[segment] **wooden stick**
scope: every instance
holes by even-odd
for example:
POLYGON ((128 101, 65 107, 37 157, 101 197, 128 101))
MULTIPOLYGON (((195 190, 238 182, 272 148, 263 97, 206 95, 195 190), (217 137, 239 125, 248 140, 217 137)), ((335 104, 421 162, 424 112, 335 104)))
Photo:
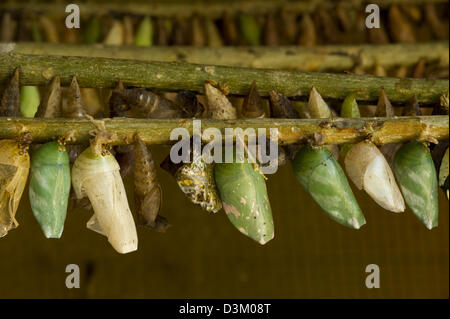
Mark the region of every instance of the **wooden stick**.
POLYGON ((311 47, 288 46, 282 47, 236 47, 204 48, 185 46, 181 47, 171 46, 136 47, 132 46, 106 46, 101 44, 91 45, 79 44, 75 45, 55 43, 25 43, 9 44, 15 48, 10 52, 25 54, 46 55, 79 56, 128 59, 146 61, 185 62, 199 64, 211 64, 229 66, 282 69, 305 71, 341 71, 350 70, 359 62, 362 68, 369 69, 378 65, 388 69, 395 66, 413 66, 422 58, 427 62, 438 62, 442 67, 449 66, 449 44, 447 40, 446 42, 374 45, 335 45, 311 47))
MULTIPOLYGON (((248 128, 265 128, 269 136, 269 128, 277 128, 279 143, 284 144, 299 142, 318 144, 332 144, 355 143, 364 139, 369 139, 379 145, 414 140, 435 142, 449 138, 449 116, 423 116, 421 117, 364 118, 307 119, 259 119, 213 120, 207 119, 201 120, 201 129, 204 130, 210 127, 215 127, 223 132, 223 128, 240 128, 244 130, 248 128)), ((16 139, 26 132, 30 133, 34 142, 39 143, 58 139, 58 137, 65 136, 71 131, 76 140, 69 142, 79 144, 88 142, 90 136, 89 132, 96 128, 91 121, 82 119, 33 119, 0 117, 0 139, 16 139)), ((124 118, 103 119, 107 131, 116 133, 111 144, 126 144, 132 142, 134 134, 139 133, 140 138, 147 144, 171 144, 170 135, 174 128, 185 128, 192 134, 193 120, 189 119, 156 120, 146 119, 124 118)))
POLYGON ((344 99, 348 94, 356 92, 356 98, 360 101, 376 101, 382 87, 391 101, 396 102, 405 102, 415 94, 420 103, 439 103, 440 96, 448 92, 449 88, 449 80, 395 78, 339 74, 317 73, 306 73, 295 71, 287 71, 180 63, 158 62, 150 62, 130 60, 87 57, 78 57, 27 55, 14 52, 14 45, 0 45, 0 83, 8 81, 16 67, 20 67, 20 85, 47 85, 52 78, 56 75, 60 76, 62 85, 68 85, 75 74, 81 87, 110 88, 114 87, 119 79, 128 85, 168 91, 187 90, 202 92, 205 80, 213 80, 220 83, 227 83, 231 94, 244 95, 248 93, 251 82, 256 79, 260 95, 267 96, 271 89, 290 97, 308 96, 311 87, 315 86, 319 93, 325 98, 344 99))

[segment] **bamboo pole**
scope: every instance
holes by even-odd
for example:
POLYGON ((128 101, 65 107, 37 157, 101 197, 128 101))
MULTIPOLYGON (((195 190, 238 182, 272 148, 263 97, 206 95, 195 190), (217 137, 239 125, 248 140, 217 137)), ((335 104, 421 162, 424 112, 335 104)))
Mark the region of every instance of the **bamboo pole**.
MULTIPOLYGON (((318 144, 332 144, 355 143, 364 139, 369 139, 377 145, 402 142, 413 140, 438 142, 437 140, 449 139, 449 116, 424 116, 420 117, 366 118, 303 119, 256 119, 216 120, 205 119, 200 121, 202 131, 212 126, 224 132, 224 128, 253 128, 257 134, 257 128, 265 128, 268 136, 270 128, 277 128, 279 143, 284 144, 299 142, 318 144)), ((16 139, 26 132, 30 133, 34 142, 40 143, 56 139, 71 132, 76 139, 70 143, 87 143, 95 126, 91 121, 82 119, 33 119, 0 117, 0 139, 16 139)), ((193 119, 172 119, 168 120, 121 118, 103 119, 107 131, 116 133, 111 144, 118 145, 133 142, 133 137, 137 132, 146 144, 171 144, 170 135, 174 128, 186 128, 192 135, 193 125, 193 119)), ((205 138, 205 142, 210 141, 205 138)))
POLYGON ((9 44, 15 48, 11 52, 23 54, 77 56, 130 59, 142 61, 185 62, 199 64, 211 64, 229 66, 282 69, 305 71, 339 71, 350 70, 357 64, 364 69, 369 69, 378 65, 387 69, 398 65, 411 66, 417 63, 422 57, 426 63, 435 62, 444 67, 449 65, 449 42, 445 42, 402 44, 370 45, 334 45, 310 47, 287 46, 283 47, 228 47, 212 48, 208 47, 174 46, 167 47, 163 46, 142 47, 126 46, 106 46, 101 44, 91 45, 77 45, 54 43, 34 43, 36 42, 9 44))
MULTIPOLYGON (((88 1, 76 1, 83 15, 101 15, 113 13, 118 13, 138 15, 165 16, 190 16, 194 14, 206 16, 213 18, 218 18, 222 16, 224 12, 235 13, 263 14, 272 11, 282 9, 294 13, 299 13, 312 12, 319 6, 326 9, 334 8, 337 3, 329 0, 318 0, 300 1, 278 0, 228 1, 163 1, 148 1, 147 2, 137 1, 130 2, 126 1, 88 1)), ((0 4, 0 10, 25 10, 28 12, 36 12, 51 15, 66 16, 65 8, 68 3, 64 2, 50 1, 29 1, 3 0, 0 4)), ((419 5, 426 2, 437 3, 447 2, 444 0, 374 0, 370 2, 377 4, 383 9, 391 5, 400 3, 414 5, 419 5)), ((343 2, 342 0, 341 5, 356 8, 363 10, 367 2, 364 0, 350 0, 343 2)))
POLYGON ((244 95, 248 93, 250 84, 253 80, 257 81, 259 91, 262 96, 267 96, 270 90, 275 90, 289 97, 296 97, 307 96, 313 85, 324 98, 344 99, 350 93, 356 92, 356 99, 363 101, 376 101, 382 87, 391 101, 396 102, 405 102, 415 94, 419 102, 426 104, 438 103, 441 95, 447 93, 449 89, 449 80, 395 78, 339 74, 317 73, 306 73, 295 71, 287 71, 180 63, 154 62, 104 58, 26 55, 14 52, 14 45, 0 45, 0 83, 8 80, 16 67, 20 67, 20 85, 47 85, 52 78, 56 75, 60 76, 62 85, 68 85, 75 74, 81 87, 110 88, 114 87, 120 78, 125 85, 129 85, 167 91, 188 90, 202 92, 205 80, 213 80, 220 83, 227 83, 231 94, 244 95))

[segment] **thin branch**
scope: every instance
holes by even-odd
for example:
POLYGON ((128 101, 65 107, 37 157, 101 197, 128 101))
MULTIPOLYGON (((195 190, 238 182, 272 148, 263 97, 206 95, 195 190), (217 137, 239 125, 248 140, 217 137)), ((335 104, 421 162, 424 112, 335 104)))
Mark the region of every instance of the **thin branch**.
MULTIPOLYGON (((223 132, 224 127, 234 128, 239 127, 244 130, 248 128, 265 128, 268 135, 270 128, 277 128, 279 143, 284 144, 299 142, 318 144, 333 144, 354 143, 365 139, 369 139, 378 145, 390 143, 404 142, 410 140, 431 141, 435 142, 449 138, 449 116, 423 116, 421 117, 370 118, 302 119, 260 119, 214 120, 205 119, 200 121, 202 130, 212 127, 217 128, 223 132)), ((75 139, 70 143, 87 143, 90 137, 89 132, 95 128, 91 121, 82 119, 32 119, 0 117, 0 139, 15 139, 25 132, 30 132, 34 142, 42 142, 54 140, 70 131, 75 139)), ((115 133, 111 144, 125 144, 133 140, 133 136, 137 133, 146 144, 171 144, 170 135, 174 128, 186 128, 192 135, 193 121, 185 119, 158 120, 123 118, 114 118, 112 119, 104 119, 106 130, 115 133)))
POLYGON ((288 46, 282 47, 236 47, 204 48, 185 46, 181 47, 173 46, 161 46, 145 47, 123 46, 85 45, 79 44, 75 45, 54 43, 38 43, 32 42, 11 44, 15 47, 11 52, 24 54, 47 55, 79 56, 130 59, 149 62, 153 61, 182 62, 201 64, 210 64, 230 66, 296 70, 301 71, 340 71, 351 70, 357 63, 364 69, 369 69, 378 65, 387 69, 396 66, 411 66, 417 63, 422 57, 426 63, 437 62, 441 67, 449 66, 449 42, 402 44, 370 45, 336 45, 309 47, 288 46))
POLYGON ((307 96, 313 85, 324 98, 344 99, 348 94, 356 92, 356 99, 364 101, 374 101, 378 99, 379 93, 382 87, 391 101, 396 102, 405 102, 415 94, 420 103, 438 103, 440 96, 449 90, 449 80, 397 78, 321 73, 306 73, 295 71, 288 71, 191 64, 184 63, 150 62, 130 60, 87 57, 78 57, 27 55, 14 52, 14 45, 0 45, 0 83, 8 80, 16 67, 20 67, 20 85, 47 85, 52 78, 56 75, 60 76, 62 85, 68 85, 75 74, 81 87, 110 88, 114 87, 120 78, 125 85, 129 85, 167 91, 188 90, 202 92, 205 80, 213 80, 220 83, 228 83, 231 94, 243 95, 247 94, 252 80, 257 81, 259 91, 262 96, 267 96, 271 89, 290 97, 297 96, 307 96))

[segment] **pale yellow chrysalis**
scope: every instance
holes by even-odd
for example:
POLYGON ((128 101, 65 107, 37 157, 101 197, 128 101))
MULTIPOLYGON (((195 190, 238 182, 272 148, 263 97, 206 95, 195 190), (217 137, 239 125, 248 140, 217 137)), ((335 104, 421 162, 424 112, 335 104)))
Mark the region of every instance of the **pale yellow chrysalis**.
POLYGON ((405 204, 400 191, 397 185, 392 171, 388 163, 378 148, 371 141, 363 141, 350 148, 346 155, 344 160, 346 172, 348 176, 360 190, 363 189, 376 202, 385 209, 394 212, 403 212, 405 209, 405 204))
POLYGON ((120 168, 113 155, 95 155, 90 146, 76 160, 72 169, 72 182, 75 193, 78 199, 88 196, 94 210, 94 214, 87 224, 87 227, 106 236, 108 240, 115 250, 120 253, 128 253, 137 250, 137 244, 138 242, 136 228, 128 203, 123 183, 119 172, 120 168))

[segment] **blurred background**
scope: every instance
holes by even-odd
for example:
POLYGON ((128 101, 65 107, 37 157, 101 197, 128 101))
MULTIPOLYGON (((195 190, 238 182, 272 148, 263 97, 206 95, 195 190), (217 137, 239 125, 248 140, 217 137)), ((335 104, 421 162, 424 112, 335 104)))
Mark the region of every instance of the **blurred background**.
MULTIPOLYGON (((162 215, 168 218, 171 226, 165 234, 138 227, 139 246, 137 252, 120 255, 111 247, 106 238, 85 228, 92 213, 82 210, 69 211, 61 240, 51 240, 44 237, 30 209, 27 190, 23 196, 17 216, 20 226, 0 240, 0 271, 2 275, 0 298, 60 298, 71 297, 120 298, 449 298, 449 204, 443 193, 439 189, 439 226, 429 232, 408 209, 399 215, 382 209, 364 193, 351 186, 368 223, 359 230, 347 229, 328 218, 294 178, 291 165, 287 164, 267 180, 275 227, 275 238, 263 247, 235 230, 222 210, 213 216, 190 203, 168 173, 158 168, 158 175, 163 191, 162 215), (79 264, 81 274, 80 289, 67 289, 65 285, 67 264, 79 264), (367 264, 377 264, 380 268, 380 289, 368 289, 365 285, 367 264)), ((152 146, 151 150, 157 164, 161 162, 170 150, 164 146, 152 146)), ((132 175, 125 179, 130 206, 133 212, 132 175)))

